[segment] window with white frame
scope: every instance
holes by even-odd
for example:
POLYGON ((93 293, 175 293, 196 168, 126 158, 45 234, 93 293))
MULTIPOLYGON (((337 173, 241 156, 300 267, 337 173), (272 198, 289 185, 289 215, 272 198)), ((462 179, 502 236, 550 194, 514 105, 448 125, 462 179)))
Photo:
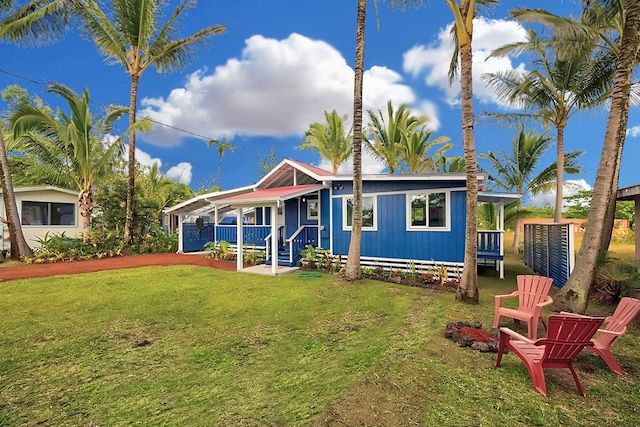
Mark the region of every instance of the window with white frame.
MULTIPOLYGON (((365 231, 373 231, 377 230, 377 200, 375 196, 363 196, 362 201, 362 229, 365 231)), ((353 212, 353 198, 343 198, 343 230, 351 230, 352 226, 353 212)))
POLYGON ((22 201, 22 213, 21 224, 26 226, 33 225, 66 225, 73 226, 76 224, 75 217, 75 204, 71 203, 43 202, 27 201, 22 201))
POLYGON ((427 192, 413 193, 407 195, 407 228, 410 230, 430 230, 445 231, 450 229, 450 193, 446 191, 429 191, 427 192))
POLYGON ((316 199, 307 199, 307 219, 318 219, 319 211, 319 201, 316 199))

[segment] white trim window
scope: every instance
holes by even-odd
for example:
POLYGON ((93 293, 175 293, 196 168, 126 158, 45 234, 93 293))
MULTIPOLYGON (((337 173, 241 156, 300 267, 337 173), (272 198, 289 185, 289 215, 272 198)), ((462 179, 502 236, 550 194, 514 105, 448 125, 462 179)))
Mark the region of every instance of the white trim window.
POLYGON ((450 192, 437 190, 412 193, 407 194, 407 230, 421 231, 425 230, 438 231, 450 231, 450 192))
MULTIPOLYGON (((362 221, 362 231, 377 231, 377 196, 363 196, 362 199, 363 208, 362 221)), ((352 229, 353 197, 345 197, 343 200, 343 230, 347 231, 352 229)))
POLYGON ((313 220, 317 220, 319 216, 319 200, 317 199, 308 199, 306 200, 307 212, 307 219, 313 220))

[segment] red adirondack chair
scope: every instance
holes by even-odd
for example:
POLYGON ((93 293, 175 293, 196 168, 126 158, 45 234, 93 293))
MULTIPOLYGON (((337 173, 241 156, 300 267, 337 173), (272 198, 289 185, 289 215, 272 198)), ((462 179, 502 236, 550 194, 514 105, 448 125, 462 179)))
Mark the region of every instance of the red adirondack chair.
POLYGON ((517 325, 521 321, 527 322, 528 326, 528 338, 535 340, 537 337, 537 331, 538 321, 542 321, 546 329, 546 323, 540 312, 543 307, 552 303, 552 299, 548 294, 554 279, 548 277, 533 275, 518 275, 517 280, 518 290, 506 295, 495 295, 495 308, 493 324, 494 329, 498 327, 500 316, 512 317, 517 325), (507 298, 513 298, 518 296, 519 304, 517 309, 511 309, 502 306, 502 301, 507 298))
POLYGON ((611 347, 613 343, 617 338, 625 333, 628 325, 640 311, 640 299, 625 297, 622 298, 613 314, 605 318, 604 326, 600 329, 592 341, 594 345, 586 348, 601 357, 607 364, 612 372, 618 375, 622 375, 621 367, 612 352, 611 347))
POLYGON ((573 366, 573 361, 585 346, 593 346, 592 338, 604 321, 604 318, 599 318, 576 315, 561 315, 549 315, 547 337, 536 340, 531 340, 507 328, 500 328, 500 337, 496 367, 500 366, 505 347, 511 349, 525 364, 531 377, 534 388, 540 393, 546 396, 547 392, 543 368, 566 368, 570 370, 575 381, 578 390, 581 396, 586 396, 573 366))

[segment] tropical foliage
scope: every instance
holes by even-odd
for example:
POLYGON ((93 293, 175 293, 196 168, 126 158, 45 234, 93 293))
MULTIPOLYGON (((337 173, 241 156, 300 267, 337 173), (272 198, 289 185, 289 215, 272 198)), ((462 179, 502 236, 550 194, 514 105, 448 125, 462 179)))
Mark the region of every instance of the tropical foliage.
MULTIPOLYGON (((69 107, 70 113, 66 113, 60 109, 53 116, 47 108, 40 108, 33 104, 21 103, 9 118, 10 127, 15 141, 20 141, 31 151, 36 152, 45 163, 52 167, 56 174, 62 175, 69 179, 79 191, 78 203, 80 216, 82 220, 83 240, 88 244, 91 227, 91 217, 95 202, 95 185, 110 172, 114 161, 123 154, 123 145, 120 138, 107 142, 114 123, 128 111, 123 107, 111 107, 104 117, 95 117, 91 115, 89 92, 87 88, 80 96, 64 85, 52 84, 49 88, 49 92, 56 94, 63 98, 69 107)), ((143 126, 146 122, 140 122, 139 126, 143 126)))
MULTIPOLYGON (((400 168, 400 160, 407 157, 411 154, 416 154, 416 150, 420 150, 421 143, 423 152, 427 149, 424 136, 411 137, 426 123, 426 118, 419 118, 413 115, 406 104, 401 104, 395 112, 391 101, 388 100, 386 112, 381 111, 367 110, 368 117, 370 122, 366 129, 367 138, 365 143, 371 155, 376 159, 384 163, 389 174, 393 174, 395 170, 400 168)), ((418 157, 424 153, 417 153, 418 157)), ((430 138, 430 133, 426 139, 430 138)))
MULTIPOLYGON (((545 152, 554 140, 548 136, 546 132, 540 134, 532 130, 527 131, 521 126, 518 133, 514 136, 509 154, 502 149, 496 153, 492 151, 478 156, 489 161, 494 174, 490 176, 490 183, 500 191, 511 192, 525 196, 548 192, 555 182, 557 166, 555 162, 550 165, 541 168, 540 163, 545 152)), ((565 154, 564 158, 565 164, 565 173, 572 174, 582 173, 582 170, 577 163, 577 158, 583 153, 579 151, 574 151, 565 154)), ((513 245, 511 249, 512 253, 518 253, 519 237, 519 220, 515 227, 515 233, 513 245)), ((517 212, 521 210, 522 203, 519 199, 515 204, 517 212)))
MULTIPOLYGON (((524 108, 526 112, 519 117, 540 121, 544 127, 553 126, 556 130, 557 153, 555 221, 560 223, 562 216, 562 203, 564 171, 564 132, 568 121, 575 112, 591 109, 602 105, 608 98, 612 83, 612 69, 610 59, 598 53, 592 41, 588 39, 572 43, 572 49, 566 49, 567 40, 541 37, 531 28, 526 41, 504 46, 492 52, 492 56, 527 54, 535 58, 530 62, 534 70, 524 73, 513 70, 490 73, 484 76, 489 87, 493 88, 497 96, 515 106, 524 108)), ((514 15, 524 20, 525 14, 519 12, 514 15)))
POLYGON ((347 116, 341 116, 334 110, 330 113, 324 111, 325 119, 325 123, 313 122, 305 133, 305 139, 300 145, 300 149, 311 149, 315 150, 320 154, 321 158, 330 162, 332 167, 332 172, 336 175, 339 166, 347 160, 352 155, 353 141, 351 130, 345 130, 346 124, 347 116))
MULTIPOLYGON (((129 114, 129 125, 132 129, 137 120, 137 98, 140 79, 147 69, 154 67, 161 73, 183 68, 195 54, 194 48, 208 40, 212 36, 221 34, 227 29, 222 25, 208 26, 185 38, 173 38, 178 32, 178 25, 184 13, 197 5, 197 0, 190 0, 180 3, 163 23, 164 9, 169 3, 159 0, 142 1, 116 0, 109 2, 99 2, 95 0, 47 1, 34 0, 4 20, 0 34, 9 40, 24 41, 32 38, 50 40, 64 31, 69 23, 76 23, 93 42, 109 64, 120 64, 131 78, 129 114)), ((137 135, 133 131, 129 136, 128 185, 124 240, 127 247, 132 244, 133 231, 136 165, 135 152, 137 135)))

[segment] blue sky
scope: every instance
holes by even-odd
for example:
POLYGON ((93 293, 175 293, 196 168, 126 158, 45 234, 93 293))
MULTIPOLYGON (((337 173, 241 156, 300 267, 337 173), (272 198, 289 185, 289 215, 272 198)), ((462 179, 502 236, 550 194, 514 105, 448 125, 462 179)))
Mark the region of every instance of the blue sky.
MULTIPOLYGON (((197 8, 189 11, 182 24, 182 35, 188 35, 209 24, 224 24, 229 29, 225 34, 212 38, 208 47, 199 48, 197 56, 183 71, 160 75, 152 68, 143 75, 139 90, 139 113, 149 115, 158 121, 189 132, 180 132, 157 125, 149 134, 139 135, 136 156, 146 166, 158 161, 168 177, 188 184, 195 190, 212 184, 217 168, 217 152, 194 134, 210 139, 228 139, 236 150, 226 154, 222 164, 221 186, 230 188, 252 184, 258 178, 257 158, 274 147, 277 159, 288 157, 328 168, 313 151, 297 149, 310 123, 324 120, 323 112, 335 109, 342 115, 352 116, 353 70, 355 43, 356 1, 330 0, 321 2, 305 0, 201 0, 197 8)), ((451 54, 449 32, 451 13, 442 0, 431 0, 428 6, 403 12, 380 5, 378 30, 373 3, 369 4, 366 37, 364 101, 366 109, 384 109, 388 99, 396 106, 406 102, 416 113, 428 115, 435 136, 449 136, 456 147, 448 154, 462 154, 458 84, 448 85, 446 74, 451 54)), ((130 79, 120 66, 106 64, 91 43, 74 31, 56 43, 43 48, 29 48, 0 43, 0 87, 18 83, 51 105, 58 105, 59 100, 46 94, 43 86, 15 76, 22 76, 40 83, 54 81, 66 84, 78 92, 88 86, 98 114, 101 104, 128 104, 130 79)), ((484 61, 491 49, 523 39, 526 29, 507 19, 509 8, 543 6, 558 14, 578 14, 578 4, 567 0, 544 2, 523 0, 507 3, 476 20, 474 42, 474 88, 476 117, 484 111, 512 111, 495 98, 480 79, 481 74, 509 68, 527 70, 523 57, 484 61)), ((573 115, 565 132, 565 150, 585 150, 581 160, 586 173, 566 178, 579 180, 585 188, 593 185, 600 155, 608 110, 573 115)), ((640 108, 636 107, 630 111, 629 125, 620 178, 621 187, 640 183, 640 177, 633 165, 640 156, 640 108)), ((477 153, 507 149, 515 131, 479 122, 475 127, 477 153)), ((366 158, 364 172, 384 172, 383 166, 366 158)), ((546 154, 545 164, 555 161, 554 145, 546 154)), ((350 172, 350 160, 340 171, 350 172)), ((480 166, 489 166, 480 159, 480 166)))

